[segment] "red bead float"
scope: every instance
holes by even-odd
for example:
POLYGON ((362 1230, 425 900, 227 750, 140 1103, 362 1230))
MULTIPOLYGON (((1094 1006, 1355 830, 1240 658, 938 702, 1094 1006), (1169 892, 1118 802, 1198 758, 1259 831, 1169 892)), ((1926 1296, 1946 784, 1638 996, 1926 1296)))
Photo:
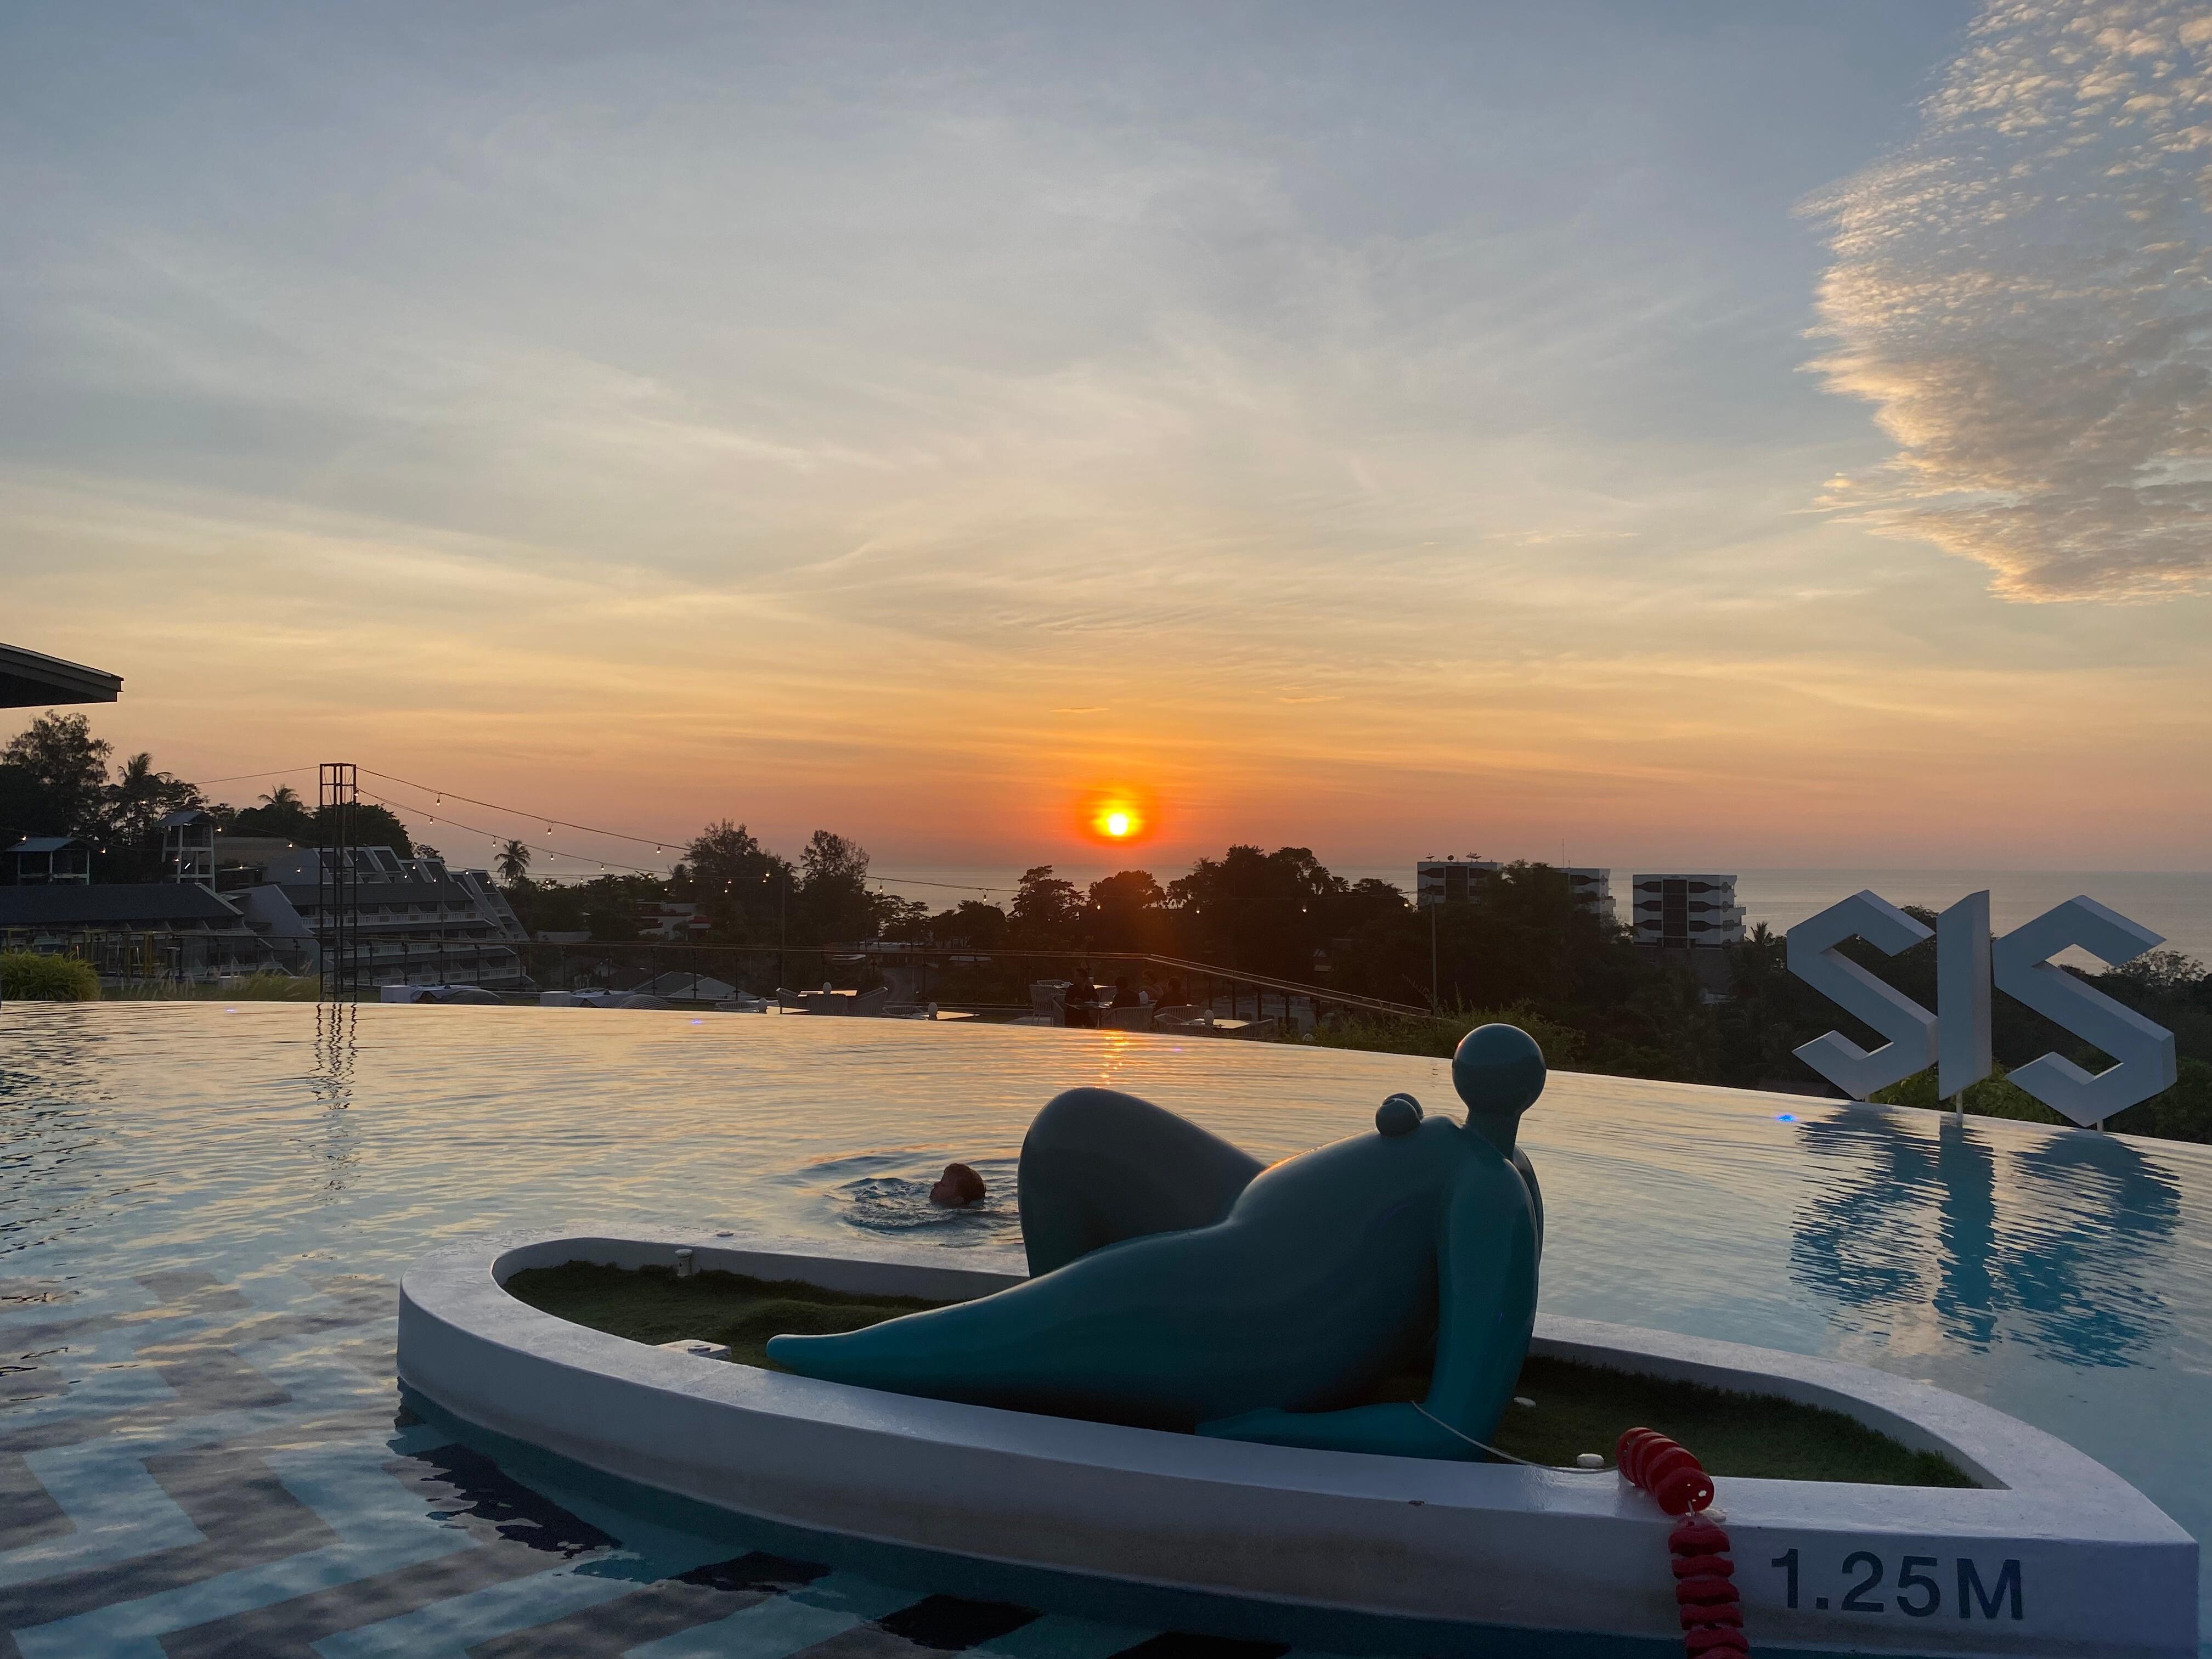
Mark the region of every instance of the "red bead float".
POLYGON ((1621 1474, 1651 1497, 1663 1513, 1683 1517, 1668 1534, 1676 1596, 1688 1659, 1727 1659, 1750 1653, 1742 1629, 1741 1601, 1726 1530, 1705 1514, 1716 1495, 1711 1480, 1693 1455, 1674 1441, 1648 1428, 1632 1428, 1619 1437, 1615 1461, 1621 1474))

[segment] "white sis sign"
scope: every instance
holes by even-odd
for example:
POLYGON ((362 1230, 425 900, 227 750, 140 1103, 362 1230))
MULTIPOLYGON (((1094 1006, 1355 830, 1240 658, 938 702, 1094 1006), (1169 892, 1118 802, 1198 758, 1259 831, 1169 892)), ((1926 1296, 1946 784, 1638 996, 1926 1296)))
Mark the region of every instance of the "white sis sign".
POLYGON ((1990 937, 1989 891, 1971 894, 1942 913, 1933 931, 1870 890, 1862 890, 1788 930, 1787 962, 1791 972, 1889 1040, 1869 1053, 1833 1030, 1795 1049, 1796 1055, 1854 1099, 1862 1100, 1933 1065, 1939 1070, 1938 1093, 1948 1100, 1991 1073, 1991 988, 2009 995, 2111 1057, 2115 1063, 2094 1075, 2054 1052, 2009 1073, 2009 1080, 2077 1125, 2093 1126, 2173 1085, 2178 1077, 2174 1035, 2112 1000, 2049 959, 2076 945, 2115 968, 2162 943, 2164 938, 2087 897, 2075 897, 2006 934, 1990 937), (1855 936, 1889 956, 1932 938, 1936 939, 1938 1012, 1933 1013, 1841 954, 1838 947, 1855 936))

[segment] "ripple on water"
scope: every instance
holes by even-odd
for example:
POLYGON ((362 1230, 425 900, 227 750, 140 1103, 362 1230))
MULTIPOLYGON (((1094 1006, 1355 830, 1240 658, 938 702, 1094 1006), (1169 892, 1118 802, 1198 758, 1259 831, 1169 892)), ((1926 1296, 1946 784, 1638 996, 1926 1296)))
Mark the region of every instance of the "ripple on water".
POLYGON ((972 1164, 986 1182, 987 1198, 969 1206, 951 1209, 934 1204, 929 1197, 939 1170, 923 1176, 890 1176, 870 1177, 846 1183, 836 1190, 843 1202, 842 1219, 850 1225, 870 1232, 927 1236, 930 1242, 954 1246, 997 1244, 1019 1240, 1015 1166, 1009 1161, 993 1160, 972 1164))

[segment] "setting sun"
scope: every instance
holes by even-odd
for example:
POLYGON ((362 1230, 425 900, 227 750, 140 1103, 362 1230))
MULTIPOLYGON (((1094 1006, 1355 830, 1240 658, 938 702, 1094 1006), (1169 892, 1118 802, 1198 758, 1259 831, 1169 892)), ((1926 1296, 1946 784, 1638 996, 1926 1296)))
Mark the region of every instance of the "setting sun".
POLYGON ((1099 839, 1109 842, 1127 842, 1140 838, 1147 826, 1145 811, 1126 794, 1117 793, 1102 799, 1095 798, 1086 813, 1087 828, 1099 839))

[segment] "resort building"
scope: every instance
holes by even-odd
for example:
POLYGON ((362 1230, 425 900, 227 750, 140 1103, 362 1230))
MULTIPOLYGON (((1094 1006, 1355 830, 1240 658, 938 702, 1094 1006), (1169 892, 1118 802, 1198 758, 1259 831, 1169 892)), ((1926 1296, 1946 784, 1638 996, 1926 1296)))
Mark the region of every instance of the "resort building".
POLYGON ((264 869, 274 860, 297 848, 296 842, 280 837, 241 835, 217 828, 215 841, 215 887, 218 892, 234 891, 261 884, 264 869))
MULTIPOLYGON (((526 976, 520 947, 528 933, 486 871, 450 872, 441 859, 427 856, 403 859, 389 847, 350 848, 351 887, 357 916, 359 983, 365 988, 408 984, 468 984, 525 989, 526 976)), ((333 855, 327 849, 295 848, 267 860, 259 886, 246 890, 269 926, 282 928, 288 910, 307 935, 319 939, 336 924, 325 912, 324 861, 333 855)))
POLYGON ((91 963, 109 981, 176 981, 197 983, 255 971, 304 972, 313 968, 313 945, 304 934, 289 936, 258 928, 242 908, 191 882, 109 884, 61 883, 0 887, 0 949, 77 957, 91 963))
POLYGON ((169 881, 198 884, 211 894, 216 891, 216 820, 212 813, 196 807, 167 813, 159 824, 163 842, 163 870, 169 881))
MULTIPOLYGON (((261 970, 307 975, 320 965, 323 850, 247 838, 217 842, 203 814, 181 813, 164 825, 170 879, 149 883, 91 883, 82 842, 36 837, 15 848, 17 885, 0 887, 0 948, 76 956, 89 962, 110 981, 168 980, 197 982, 261 970), (239 854, 250 847, 259 857, 241 863, 239 854)), ((354 852, 361 982, 365 988, 421 982, 528 988, 520 951, 527 935, 504 896, 484 871, 451 872, 436 858, 401 859, 387 848, 369 848, 354 852)))
POLYGON ((1711 873, 1637 873, 1632 878, 1632 926, 1635 943, 1667 949, 1717 947, 1742 942, 1744 912, 1735 896, 1735 875, 1711 873))
POLYGON ((710 921, 700 913, 700 906, 689 902, 648 902, 638 904, 636 919, 640 939, 693 942, 702 938, 710 930, 710 921))
MULTIPOLYGON (((1499 861, 1480 860, 1471 857, 1423 860, 1417 863, 1415 875, 1415 904, 1420 908, 1470 901, 1479 890, 1479 883, 1504 868, 1499 861)), ((1577 898, 1610 921, 1615 914, 1614 902, 1610 892, 1610 868, 1555 866, 1569 881, 1577 898)))
POLYGON ((1612 921, 1615 914, 1615 903, 1610 890, 1610 868, 1559 866, 1559 873, 1566 877, 1578 900, 1585 906, 1595 909, 1605 921, 1612 921))
POLYGON ((90 884, 91 844, 79 838, 63 836, 33 836, 23 839, 9 849, 15 886, 90 884))
POLYGON ((1415 902, 1418 908, 1427 908, 1443 904, 1469 902, 1478 890, 1477 884, 1504 867, 1498 861, 1478 860, 1471 855, 1464 860, 1455 856, 1419 860, 1415 871, 1415 902))

